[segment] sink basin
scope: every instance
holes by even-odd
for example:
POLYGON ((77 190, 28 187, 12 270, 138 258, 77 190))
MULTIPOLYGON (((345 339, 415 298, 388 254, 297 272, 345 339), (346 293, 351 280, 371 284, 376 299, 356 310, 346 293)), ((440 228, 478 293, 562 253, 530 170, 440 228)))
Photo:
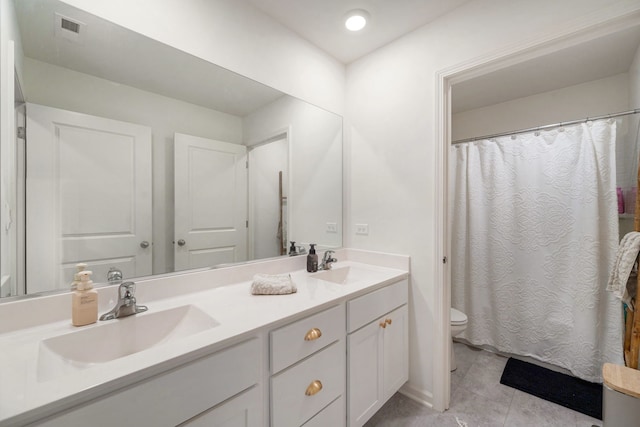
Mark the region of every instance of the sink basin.
POLYGON ((219 325, 214 319, 193 305, 186 305, 162 311, 144 313, 100 323, 93 327, 43 340, 40 344, 38 359, 38 381, 45 381, 98 364, 107 362, 149 349, 158 345, 172 342, 209 329, 219 325))
POLYGON ((357 276, 350 266, 345 266, 347 267, 336 268, 329 270, 322 271, 311 275, 314 278, 338 284, 346 284, 353 281, 357 280, 357 276))

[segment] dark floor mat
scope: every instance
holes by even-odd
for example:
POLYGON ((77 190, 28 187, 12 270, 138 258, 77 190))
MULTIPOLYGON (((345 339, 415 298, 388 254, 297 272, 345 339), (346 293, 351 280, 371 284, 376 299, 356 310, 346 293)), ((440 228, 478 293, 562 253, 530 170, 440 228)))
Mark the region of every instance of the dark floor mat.
POLYGON ((588 382, 584 380, 512 358, 509 358, 501 378, 500 383, 517 389, 535 396, 555 403, 598 419, 602 420, 602 385, 588 382))

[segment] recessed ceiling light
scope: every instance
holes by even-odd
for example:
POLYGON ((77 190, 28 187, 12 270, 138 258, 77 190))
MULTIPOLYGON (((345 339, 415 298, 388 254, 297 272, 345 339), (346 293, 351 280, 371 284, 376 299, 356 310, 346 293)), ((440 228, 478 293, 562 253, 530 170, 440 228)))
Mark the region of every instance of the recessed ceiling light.
POLYGON ((366 26, 369 15, 366 11, 362 10, 353 10, 348 12, 345 18, 345 26, 348 30, 353 31, 360 31, 366 26))

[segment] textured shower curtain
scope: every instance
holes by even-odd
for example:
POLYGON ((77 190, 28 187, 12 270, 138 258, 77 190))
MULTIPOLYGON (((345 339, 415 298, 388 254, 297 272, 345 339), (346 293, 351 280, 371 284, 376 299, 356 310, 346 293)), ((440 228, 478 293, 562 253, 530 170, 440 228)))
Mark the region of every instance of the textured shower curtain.
POLYGON ((591 381, 601 381, 601 367, 604 362, 622 363, 622 336, 621 305, 605 289, 617 248, 618 238, 615 155, 616 121, 601 120, 544 132, 536 132, 454 145, 451 149, 452 195, 452 306, 468 314, 468 326, 463 338, 476 345, 489 345, 503 352, 527 356, 568 369, 576 376, 591 381))

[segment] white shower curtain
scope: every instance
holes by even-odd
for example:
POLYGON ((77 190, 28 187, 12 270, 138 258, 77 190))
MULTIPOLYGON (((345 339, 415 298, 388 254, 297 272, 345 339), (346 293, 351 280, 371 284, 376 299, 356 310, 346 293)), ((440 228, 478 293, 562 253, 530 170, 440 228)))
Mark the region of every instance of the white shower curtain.
POLYGON ((576 376, 591 381, 601 381, 601 367, 604 362, 622 363, 622 334, 621 305, 605 289, 618 244, 618 221, 615 182, 615 121, 602 120, 543 132, 536 132, 454 145, 451 149, 452 195, 452 306, 468 314, 468 326, 463 338, 476 345, 489 345, 503 352, 527 356, 568 369, 576 376))

